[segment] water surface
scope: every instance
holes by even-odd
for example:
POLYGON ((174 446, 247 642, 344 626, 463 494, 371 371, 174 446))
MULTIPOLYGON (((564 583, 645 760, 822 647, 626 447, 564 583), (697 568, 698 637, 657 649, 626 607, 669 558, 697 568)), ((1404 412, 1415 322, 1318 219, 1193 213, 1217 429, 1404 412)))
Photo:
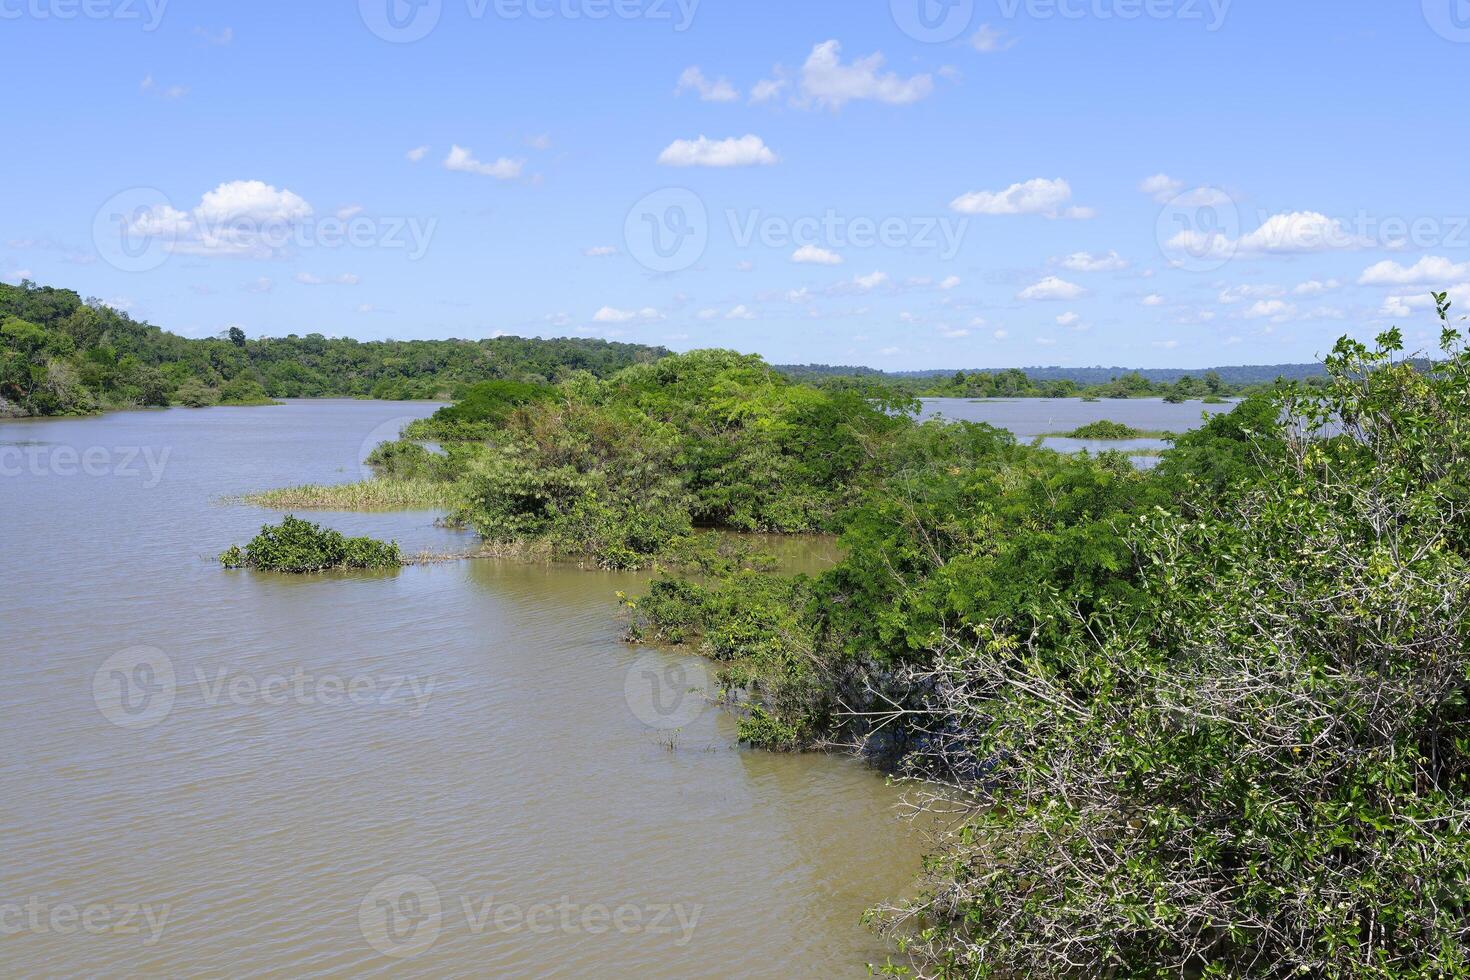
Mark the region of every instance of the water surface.
MULTIPOLYGON (((1233 410, 1234 403, 1211 405, 1198 401, 1171 404, 1160 398, 1106 399, 1090 402, 1077 398, 991 399, 924 398, 922 418, 941 416, 953 421, 983 422, 1012 431, 1022 442, 1044 436, 1043 445, 1063 452, 1117 450, 1159 450, 1168 448, 1170 442, 1155 438, 1123 440, 1082 440, 1053 436, 1099 420, 1117 421, 1139 430, 1181 433, 1199 427, 1207 416, 1233 410)), ((1143 467, 1156 465, 1157 457, 1135 457, 1135 463, 1143 467)))
MULTIPOLYGON (((0 422, 0 715, 8 749, 0 760, 0 954, 6 974, 347 977, 356 975, 855 976, 886 951, 858 920, 867 904, 903 893, 917 868, 921 844, 895 816, 896 791, 849 759, 759 754, 735 747, 733 718, 686 692, 704 680, 700 661, 621 644, 614 592, 639 590, 640 577, 554 566, 479 561, 307 578, 221 570, 211 557, 279 516, 230 501, 237 494, 288 484, 356 480, 367 449, 434 405, 313 400, 272 407, 121 413, 94 419, 0 422)), ((434 525, 434 514, 317 514, 305 515, 346 532, 396 538, 407 549, 459 550, 472 542, 434 525)))

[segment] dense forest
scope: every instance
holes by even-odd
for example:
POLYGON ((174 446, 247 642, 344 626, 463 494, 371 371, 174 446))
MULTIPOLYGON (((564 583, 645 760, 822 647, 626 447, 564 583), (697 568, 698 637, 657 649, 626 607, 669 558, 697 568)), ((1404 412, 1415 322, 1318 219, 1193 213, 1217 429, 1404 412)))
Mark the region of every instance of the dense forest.
POLYGON ((581 370, 602 377, 635 363, 667 355, 665 349, 587 339, 544 340, 503 337, 479 341, 403 341, 363 342, 312 335, 250 340, 236 327, 221 339, 186 339, 67 290, 24 283, 19 286, 0 284, 0 416, 83 414, 107 409, 171 405, 258 404, 273 398, 338 396, 404 399, 451 396, 468 384, 493 378, 544 384, 581 370))
POLYGON ((1061 455, 982 424, 917 420, 900 390, 801 386, 753 356, 706 350, 632 366, 603 380, 580 373, 553 387, 489 383, 412 433, 450 440, 444 456, 406 440, 379 450, 383 481, 433 480, 452 488, 457 518, 489 540, 611 567, 661 567, 643 596, 624 598, 630 641, 683 645, 717 661, 745 743, 774 750, 845 745, 913 780, 915 808, 942 815, 943 832, 914 897, 872 913, 904 953, 888 971, 950 976, 1450 977, 1470 973, 1470 478, 1470 359, 1441 294, 1442 349, 1433 361, 1405 356, 1397 329, 1370 345, 1340 340, 1316 384, 1282 383, 1178 438, 1155 470, 1139 472, 1119 453, 1061 455), (844 557, 817 576, 785 576, 736 540, 704 530, 836 531, 844 557))

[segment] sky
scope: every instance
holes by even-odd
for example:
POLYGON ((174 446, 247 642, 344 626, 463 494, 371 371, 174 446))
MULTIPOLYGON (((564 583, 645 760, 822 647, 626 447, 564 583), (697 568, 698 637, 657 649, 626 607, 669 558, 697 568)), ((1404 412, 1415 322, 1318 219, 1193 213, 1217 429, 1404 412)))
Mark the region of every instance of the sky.
POLYGON ((1470 308, 1470 220, 1463 104, 1470 79, 1470 2, 1462 0, 392 0, 0 0, 0 79, 11 94, 0 198, 0 279, 70 287, 189 337, 240 326, 251 336, 316 333, 372 339, 574 336, 757 352, 778 363, 860 364, 891 370, 1043 365, 1181 367, 1316 360, 1344 333, 1366 338, 1396 324, 1420 348, 1438 337, 1429 291, 1447 288, 1470 308))

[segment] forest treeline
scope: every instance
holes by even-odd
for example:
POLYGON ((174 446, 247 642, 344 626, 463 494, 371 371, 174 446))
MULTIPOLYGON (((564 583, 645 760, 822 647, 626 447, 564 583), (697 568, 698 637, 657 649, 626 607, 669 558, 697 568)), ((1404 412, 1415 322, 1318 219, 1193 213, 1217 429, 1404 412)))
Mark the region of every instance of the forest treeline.
MULTIPOLYGON (((18 286, 0 284, 0 417, 81 414, 119 408, 259 404, 278 398, 338 396, 409 400, 459 396, 466 385, 487 379, 542 384, 558 382, 581 370, 602 378, 630 365, 668 356, 665 348, 578 338, 358 342, 312 334, 250 340, 237 327, 218 338, 189 340, 71 291, 24 282, 18 286)), ((817 387, 864 392, 883 386, 886 397, 1064 397, 1109 398, 1162 397, 1171 401, 1214 400, 1262 389, 1277 378, 1305 376, 1302 366, 1227 368, 1193 374, 1113 369, 1011 369, 933 374, 886 374, 872 369, 802 365, 775 368, 789 379, 817 387)))
POLYGON ((949 976, 1452 977, 1470 973, 1470 440, 1470 357, 1440 295, 1441 349, 1432 360, 1406 356, 1399 331, 1336 345, 1317 384, 1282 383, 1177 438, 1156 469, 1140 473, 1119 453, 1061 455, 982 424, 917 420, 913 401, 892 388, 802 386, 755 357, 706 350, 635 365, 602 380, 580 373, 555 386, 487 382, 410 434, 447 440, 444 455, 407 440, 375 454, 384 480, 436 480, 452 487, 458 518, 492 542, 525 544, 609 567, 662 566, 644 595, 625 599, 630 640, 681 645, 712 659, 740 719, 741 740, 773 750, 849 745, 913 780, 913 804, 944 827, 915 896, 872 913, 903 951, 887 971, 949 976), (784 575, 713 529, 838 532, 844 556, 820 575, 784 575))
POLYGON ((532 339, 505 337, 476 341, 445 340, 363 342, 312 335, 250 340, 237 327, 218 339, 190 339, 175 335, 71 291, 25 283, 18 286, 0 284, 0 417, 81 414, 111 409, 170 405, 257 404, 274 398, 327 396, 420 399, 451 396, 470 383, 494 378, 544 384, 582 370, 602 377, 639 361, 655 359, 669 353, 662 348, 589 339, 532 339))

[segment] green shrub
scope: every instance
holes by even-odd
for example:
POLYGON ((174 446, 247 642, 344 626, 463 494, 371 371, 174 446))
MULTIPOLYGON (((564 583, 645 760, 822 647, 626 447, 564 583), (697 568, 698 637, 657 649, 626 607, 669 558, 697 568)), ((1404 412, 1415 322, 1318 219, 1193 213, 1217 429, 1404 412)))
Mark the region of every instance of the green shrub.
POLYGON ((175 392, 173 397, 176 402, 184 406, 193 408, 213 406, 219 402, 219 393, 207 386, 201 381, 191 378, 179 385, 175 392))
POLYGON ((1140 438, 1145 435, 1144 431, 1129 426, 1125 424, 1109 420, 1100 420, 1079 427, 1066 434, 1070 438, 1089 440, 1119 440, 1140 438))
POLYGON ((226 382, 220 388, 220 405, 255 405, 270 404, 271 400, 262 386, 252 379, 240 377, 226 382))
POLYGON ((376 569, 397 567, 402 563, 400 550, 396 542, 386 544, 367 537, 348 538, 339 532, 287 515, 279 526, 262 526, 261 531, 243 550, 235 545, 220 556, 221 563, 227 568, 243 568, 296 573, 316 572, 331 569, 376 569))

